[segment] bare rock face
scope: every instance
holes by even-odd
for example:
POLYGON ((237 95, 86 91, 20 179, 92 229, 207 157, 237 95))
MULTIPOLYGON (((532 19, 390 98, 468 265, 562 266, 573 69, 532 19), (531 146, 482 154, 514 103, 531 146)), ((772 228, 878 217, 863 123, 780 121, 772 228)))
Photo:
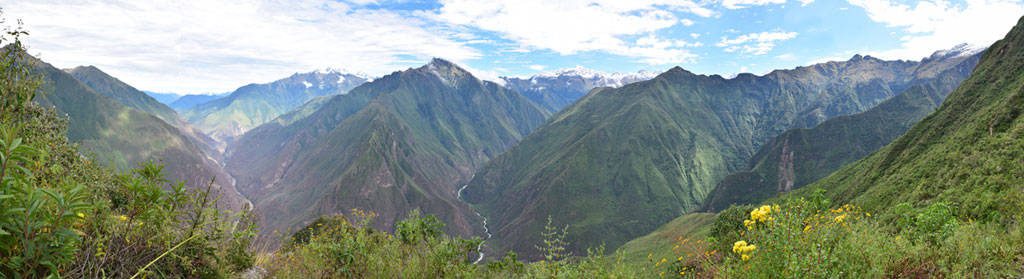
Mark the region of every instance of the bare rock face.
POLYGON ((789 141, 787 138, 783 145, 780 158, 778 162, 778 172, 779 176, 778 183, 778 192, 783 192, 792 190, 794 184, 795 176, 793 157, 794 157, 794 152, 789 149, 789 141))

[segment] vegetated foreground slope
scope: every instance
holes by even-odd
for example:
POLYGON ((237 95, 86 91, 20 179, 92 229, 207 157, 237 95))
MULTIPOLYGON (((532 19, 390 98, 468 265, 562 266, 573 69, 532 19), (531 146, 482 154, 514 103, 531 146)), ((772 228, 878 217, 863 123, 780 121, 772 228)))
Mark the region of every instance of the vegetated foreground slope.
POLYGON ((740 170, 760 145, 789 128, 813 126, 835 116, 865 111, 906 88, 932 78, 946 69, 957 65, 964 57, 919 62, 907 61, 887 61, 856 55, 850 61, 825 63, 788 70, 778 70, 764 76, 742 74, 732 79, 694 74, 677 67, 651 80, 627 85, 617 89, 599 88, 557 114, 547 123, 509 151, 495 158, 477 173, 467 190, 467 199, 488 217, 497 242, 490 244, 500 251, 512 250, 531 259, 537 259, 534 244, 539 242, 545 216, 552 215, 556 224, 570 224, 568 240, 573 252, 584 253, 585 248, 603 243, 612 249, 698 207, 708 192, 729 173, 740 170))
POLYGON ((1020 117, 1024 108, 1024 21, 1023 17, 1006 37, 989 47, 972 73, 956 90, 952 92, 939 108, 889 145, 817 182, 797 191, 803 196, 817 189, 826 189, 834 204, 854 203, 871 212, 886 210, 893 215, 895 205, 906 202, 915 207, 923 207, 938 202, 954 205, 959 215, 978 220, 988 220, 1004 224, 1012 224, 1020 221, 1020 208, 1024 207, 1024 132, 1024 120, 1020 117))
POLYGON ((293 75, 287 78, 264 84, 250 84, 239 88, 226 97, 197 105, 181 112, 183 117, 214 138, 226 144, 245 132, 277 117, 319 96, 343 94, 369 80, 368 77, 335 70, 327 70, 293 75))
POLYGON ((598 87, 620 87, 627 84, 651 79, 659 73, 641 71, 634 73, 616 73, 608 74, 578 66, 577 67, 545 72, 525 79, 514 77, 501 77, 507 87, 521 93, 534 102, 551 111, 556 112, 587 94, 592 89, 598 87))
POLYGON ((115 100, 128 107, 136 109, 156 116, 165 122, 174 126, 185 136, 202 149, 206 156, 219 160, 221 156, 216 148, 217 142, 178 115, 175 111, 144 92, 140 91, 93 66, 80 66, 68 71, 72 76, 83 83, 97 93, 115 100))
POLYGON ((951 92, 971 73, 981 56, 980 51, 935 53, 930 59, 942 59, 938 55, 953 56, 970 56, 955 67, 948 69, 930 81, 910 87, 894 97, 865 112, 847 116, 840 116, 826 121, 810 129, 798 128, 787 131, 768 142, 749 160, 747 170, 731 174, 722 180, 708 196, 699 211, 716 212, 723 210, 734 204, 755 204, 773 197, 777 194, 799 188, 825 177, 840 168, 867 155, 897 138, 940 105, 945 97, 951 92))
POLYGON ((204 155, 198 146, 181 134, 179 130, 155 116, 123 105, 117 101, 99 94, 67 73, 37 59, 37 69, 50 84, 50 93, 34 99, 43 106, 53 106, 61 114, 66 114, 70 119, 67 135, 70 140, 82 143, 83 154, 94 153, 103 164, 122 170, 134 167, 137 162, 161 159, 170 180, 189 181, 189 186, 205 188, 212 179, 216 178, 213 192, 220 194, 223 206, 235 209, 241 208, 242 200, 234 189, 229 176, 216 162, 204 155))
POLYGON ((228 170, 238 178, 240 189, 255 202, 264 219, 265 228, 272 230, 299 226, 321 215, 345 212, 355 207, 377 213, 374 226, 391 231, 395 222, 416 208, 445 222, 450 233, 466 236, 472 232, 470 221, 477 222, 468 207, 456 200, 456 186, 467 181, 480 165, 514 144, 543 123, 550 113, 521 95, 494 83, 478 80, 468 72, 447 61, 435 59, 423 67, 394 73, 353 89, 350 93, 333 97, 308 117, 295 121, 273 121, 244 134, 228 150, 228 170))

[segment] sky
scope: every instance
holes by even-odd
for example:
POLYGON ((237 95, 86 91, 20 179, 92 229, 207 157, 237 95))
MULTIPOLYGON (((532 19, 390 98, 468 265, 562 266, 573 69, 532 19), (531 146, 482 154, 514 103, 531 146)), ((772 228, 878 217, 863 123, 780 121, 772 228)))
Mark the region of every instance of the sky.
POLYGON ((61 69, 91 64, 141 90, 194 94, 229 92, 245 84, 270 82, 296 73, 331 67, 378 76, 426 64, 433 56, 453 61, 482 79, 497 80, 499 76, 527 77, 545 71, 580 66, 606 72, 664 71, 676 65, 696 73, 730 76, 743 72, 759 74, 822 62, 847 60, 856 53, 887 59, 919 60, 940 49, 947 49, 962 43, 986 46, 1003 37, 1024 13, 1024 2, 1012 0, 906 1, 872 0, 489 0, 392 1, 384 0, 307 0, 291 1, 257 0, 195 1, 187 0, 123 1, 105 0, 0 0, 6 26, 21 20, 31 35, 24 38, 31 53, 61 69))

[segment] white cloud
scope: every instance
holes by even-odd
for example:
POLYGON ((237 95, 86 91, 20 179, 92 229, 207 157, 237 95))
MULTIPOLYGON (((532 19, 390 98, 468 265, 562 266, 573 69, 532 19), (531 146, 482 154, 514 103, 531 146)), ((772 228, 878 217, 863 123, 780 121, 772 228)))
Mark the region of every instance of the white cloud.
POLYGON ((797 32, 787 32, 781 31, 754 33, 740 36, 733 39, 729 39, 723 36, 721 41, 715 45, 722 48, 726 52, 734 52, 739 51, 744 54, 761 55, 766 53, 775 47, 776 42, 790 39, 797 36, 797 32))
MULTIPOLYGON (((722 0, 722 6, 728 9, 738 9, 747 8, 753 6, 759 6, 775 4, 785 4, 788 0, 722 0)), ((816 0, 798 0, 801 4, 801 6, 805 6, 815 1, 816 0)))
POLYGON ((505 81, 500 77, 508 75, 502 72, 507 72, 508 71, 502 68, 494 68, 490 70, 479 69, 463 64, 459 64, 460 67, 468 71, 475 77, 479 79, 494 82, 500 85, 505 86, 505 81))
POLYGON ((791 60, 795 58, 795 55, 792 53, 784 53, 786 54, 779 55, 774 57, 775 59, 780 60, 791 60))
POLYGON ((548 66, 540 65, 532 65, 528 67, 530 68, 530 69, 538 71, 542 71, 548 66))
POLYGON ((690 26, 694 25, 694 22, 692 20, 688 19, 681 19, 680 22, 682 24, 685 26, 690 26))
POLYGON ((454 39, 447 29, 418 18, 387 11, 356 9, 349 5, 328 0, 307 0, 285 3, 267 0, 196 1, 76 1, 40 0, 11 2, 0 0, 6 18, 23 20, 31 35, 26 38, 33 54, 40 53, 43 60, 60 67, 94 65, 141 89, 186 93, 201 92, 225 92, 250 82, 267 82, 298 72, 331 66, 375 74, 385 74, 402 67, 417 65, 436 55, 460 62, 482 56, 478 51, 454 39))
POLYGON ((690 36, 691 37, 694 39, 696 39, 700 37, 700 34, 696 33, 691 33, 690 36))
POLYGON ((751 6, 757 6, 773 4, 784 4, 787 0, 723 0, 721 5, 728 9, 738 9, 745 8, 751 6))
POLYGON ((919 59, 937 50, 948 48, 961 43, 967 43, 986 46, 1003 37, 1013 27, 1024 12, 1024 7, 1019 2, 1002 0, 967 0, 965 5, 953 5, 945 1, 922 1, 913 6, 882 0, 849 0, 850 4, 863 8, 871 19, 893 28, 899 28, 908 35, 901 37, 902 47, 870 54, 885 59, 919 59))
POLYGON ((671 41, 666 44, 649 44, 649 39, 643 38, 631 43, 623 37, 647 34, 682 23, 673 12, 687 13, 708 18, 713 12, 689 0, 651 0, 621 1, 601 0, 597 1, 577 0, 560 1, 530 0, 513 1, 505 0, 476 1, 468 0, 444 0, 437 18, 451 24, 474 27, 482 30, 493 31, 528 48, 549 50, 565 55, 594 51, 633 57, 644 63, 654 64, 663 63, 683 63, 692 60, 695 56, 687 51, 675 47, 671 41))

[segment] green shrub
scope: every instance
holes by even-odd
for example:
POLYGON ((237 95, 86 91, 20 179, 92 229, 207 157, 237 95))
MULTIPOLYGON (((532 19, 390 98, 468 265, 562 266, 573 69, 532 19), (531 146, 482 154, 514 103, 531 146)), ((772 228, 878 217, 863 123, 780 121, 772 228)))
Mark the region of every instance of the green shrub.
POLYGON ((0 123, 0 259, 0 273, 5 277, 24 278, 41 277, 48 274, 60 274, 60 268, 71 264, 78 246, 82 239, 80 228, 86 215, 92 205, 86 202, 84 186, 67 182, 61 183, 54 188, 41 188, 33 171, 39 171, 40 158, 46 157, 44 151, 24 144, 19 136, 20 126, 12 129, 0 123))

